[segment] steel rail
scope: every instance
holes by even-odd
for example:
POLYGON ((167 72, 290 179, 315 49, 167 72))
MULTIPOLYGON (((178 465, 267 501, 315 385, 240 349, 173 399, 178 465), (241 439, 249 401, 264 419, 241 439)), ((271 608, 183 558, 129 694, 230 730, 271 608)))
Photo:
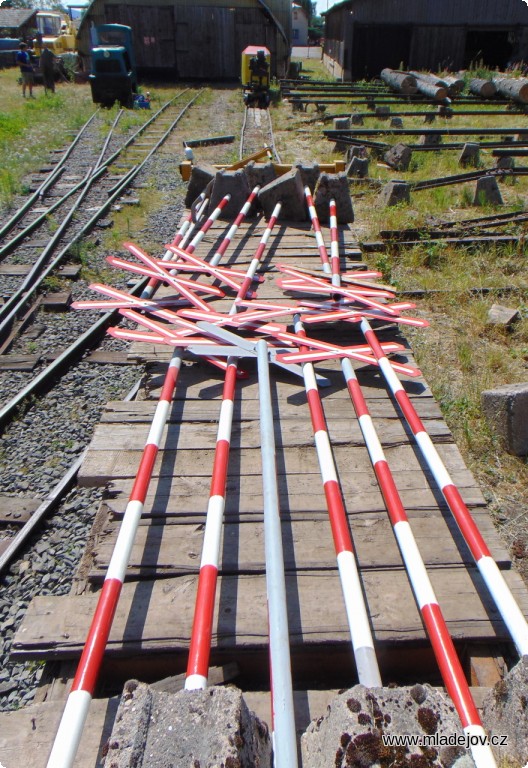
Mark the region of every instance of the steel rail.
MULTIPOLYGON (((110 165, 140 135, 145 131, 147 127, 177 99, 186 93, 190 89, 186 89, 167 102, 145 123, 127 139, 121 147, 117 150, 103 163, 102 158, 107 149, 110 138, 122 111, 117 116, 104 142, 103 149, 95 166, 93 172, 95 176, 94 181, 104 174, 110 165)), ((4 258, 10 252, 43 222, 70 197, 87 183, 85 178, 63 195, 44 212, 31 222, 0 248, 0 259, 4 258)), ((130 176, 137 166, 135 166, 109 191, 110 196, 124 180, 130 176)), ((22 216, 36 200, 32 199, 31 204, 24 208, 22 216)), ((45 183, 49 187, 52 181, 49 177, 45 183)), ((90 119, 94 118, 98 111, 90 119)))
MULTIPOLYGON (((133 173, 128 176, 126 181, 121 183, 96 212, 69 241, 55 257, 48 267, 38 271, 32 270, 33 283, 29 285, 27 279, 23 284, 22 288, 15 292, 0 310, 0 318, 4 317, 0 322, 0 339, 6 332, 18 313, 23 307, 49 274, 55 269, 73 245, 88 233, 101 216, 121 194, 168 137, 183 115, 203 92, 199 91, 187 104, 170 125, 163 135, 140 163, 133 169, 133 173)), ((39 268, 44 265, 39 260, 39 268)), ((46 257, 48 249, 46 248, 46 257)))
POLYGON ((50 180, 55 178, 62 170, 64 164, 87 128, 94 119, 100 110, 99 107, 82 127, 73 140, 55 167, 51 174, 27 200, 17 210, 13 215, 0 229, 0 239, 4 237, 6 233, 10 231, 31 206, 38 200, 42 190, 47 190, 50 180))
MULTIPOLYGON (((36 510, 32 513, 30 518, 10 541, 7 547, 0 555, 0 574, 27 541, 40 524, 58 505, 72 486, 87 454, 86 448, 64 474, 62 478, 46 496, 36 510)), ((122 401, 127 402, 133 400, 142 381, 138 381, 122 401)))

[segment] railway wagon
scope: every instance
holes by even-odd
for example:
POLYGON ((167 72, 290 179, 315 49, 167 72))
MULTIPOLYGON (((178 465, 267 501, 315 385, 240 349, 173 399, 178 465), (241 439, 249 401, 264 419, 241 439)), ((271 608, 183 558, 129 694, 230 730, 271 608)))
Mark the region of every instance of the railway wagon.
POLYGON ((165 76, 171 79, 238 80, 240 76, 240 54, 249 44, 269 49, 272 65, 271 76, 285 76, 289 62, 291 42, 291 5, 289 0, 237 0, 226 5, 220 0, 202 0, 198 3, 191 3, 184 0, 157 0, 148 4, 143 0, 92 0, 80 24, 78 36, 78 48, 86 68, 89 68, 90 47, 90 30, 100 24, 117 23, 131 27, 139 75, 165 76))

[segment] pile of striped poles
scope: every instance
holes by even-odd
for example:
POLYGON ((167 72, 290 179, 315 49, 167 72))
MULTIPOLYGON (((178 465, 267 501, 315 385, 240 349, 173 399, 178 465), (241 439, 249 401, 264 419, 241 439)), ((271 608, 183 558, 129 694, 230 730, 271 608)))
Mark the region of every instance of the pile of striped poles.
POLYGON ((75 303, 76 308, 107 310, 113 308, 139 325, 137 329, 112 328, 109 332, 116 337, 170 345, 174 350, 138 473, 79 665, 47 768, 68 768, 73 762, 96 683, 161 439, 161 435, 185 350, 201 356, 224 370, 225 374, 185 686, 188 691, 207 686, 234 403, 237 378, 244 375, 238 364, 245 356, 257 357, 259 378, 267 569, 275 759, 276 768, 295 768, 297 762, 285 591, 269 385, 269 362, 300 374, 304 381, 359 680, 369 687, 382 685, 342 494, 338 482, 318 386, 328 382, 315 374, 314 362, 338 358, 411 585, 443 677, 466 733, 478 768, 495 765, 479 716, 404 508, 351 362, 377 366, 396 400, 464 538, 521 656, 528 654, 528 625, 397 375, 420 376, 418 369, 389 359, 388 355, 405 349, 399 343, 379 341, 371 321, 425 327, 426 321, 402 314, 415 305, 397 301, 391 288, 373 282, 382 275, 373 271, 341 273, 335 200, 329 205, 330 259, 309 187, 304 191, 321 261, 322 274, 277 264, 281 276, 276 282, 286 292, 300 297, 288 303, 258 301, 252 288, 259 278, 255 276, 281 208, 277 205, 246 273, 218 266, 259 191, 255 188, 209 262, 198 257, 194 251, 230 199, 227 195, 192 238, 193 232, 208 203, 205 197, 196 204, 197 215, 189 214, 162 258, 157 260, 130 242, 124 246, 138 261, 109 257, 111 265, 149 277, 148 286, 139 298, 100 284, 91 286, 107 299, 75 303), (320 341, 307 335, 306 326, 338 321, 360 325, 366 344, 347 345, 320 341), (213 279, 235 294, 229 313, 215 312, 205 297, 224 296, 224 290, 202 280, 213 279), (167 300, 152 298, 160 283, 176 290, 179 298, 167 300), (275 319, 293 317, 294 333, 275 319), (181 276, 185 271, 201 277, 190 281, 181 276))

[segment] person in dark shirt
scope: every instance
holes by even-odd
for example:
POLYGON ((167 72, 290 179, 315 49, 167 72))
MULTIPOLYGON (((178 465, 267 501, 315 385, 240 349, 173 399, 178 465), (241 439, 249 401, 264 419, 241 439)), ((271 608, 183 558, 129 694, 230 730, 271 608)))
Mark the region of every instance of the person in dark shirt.
POLYGON ((34 98, 33 93, 33 84, 34 80, 33 69, 29 52, 28 52, 26 43, 20 43, 19 49, 20 49, 16 56, 16 61, 20 69, 22 81, 22 92, 24 99, 26 96, 26 87, 29 91, 29 98, 34 98))

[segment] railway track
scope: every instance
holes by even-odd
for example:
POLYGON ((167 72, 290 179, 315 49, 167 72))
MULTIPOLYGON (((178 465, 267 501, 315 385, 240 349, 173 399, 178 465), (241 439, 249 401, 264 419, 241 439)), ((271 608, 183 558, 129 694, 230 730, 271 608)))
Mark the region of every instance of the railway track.
MULTIPOLYGON (((330 331, 312 331, 310 301, 317 300, 331 313, 333 294, 365 287, 365 268, 350 228, 333 223, 316 239, 310 226, 273 225, 260 215, 241 218, 234 235, 231 221, 214 220, 208 213, 195 226, 189 214, 172 243, 183 250, 163 254, 175 260, 172 270, 135 249, 113 265, 143 275, 157 291, 143 289, 143 300, 154 301, 151 320, 146 320, 141 299, 125 298, 112 284, 103 299, 114 298, 128 324, 113 331, 117 343, 135 340, 129 356, 148 369, 132 402, 110 402, 79 470, 81 486, 108 486, 74 589, 62 598, 40 597, 33 601, 12 648, 15 659, 49 660, 35 713, 40 735, 50 725, 44 713, 56 695, 62 708, 65 692, 60 677, 70 681, 95 607, 102 593, 123 602, 112 634, 103 641, 104 629, 96 629, 97 658, 84 651, 73 686, 74 698, 92 698, 98 724, 85 757, 88 765, 102 743, 100 717, 109 719, 108 695, 117 694, 128 676, 156 682, 168 675, 181 675, 187 688, 199 688, 215 675, 208 667, 235 664, 234 679, 265 719, 270 695, 266 599, 284 627, 284 599, 265 590, 264 572, 282 567, 267 560, 278 548, 265 555, 255 543, 278 534, 269 530, 269 516, 282 531, 290 638, 271 664, 288 672, 273 677, 276 697, 294 700, 295 715, 314 682, 320 695, 295 724, 292 710, 275 726, 277 743, 290 745, 277 764, 289 768, 297 763, 297 730, 324 708, 336 690, 359 680, 372 685, 380 680, 442 683, 410 586, 418 586, 418 603, 426 624, 441 604, 455 645, 447 651, 451 666, 462 660, 457 684, 444 680, 457 705, 470 711, 467 694, 454 693, 484 642, 494 645, 492 655, 512 655, 511 639, 471 559, 489 561, 462 509, 467 505, 490 541, 500 572, 526 612, 526 596, 492 527, 481 495, 464 467, 425 382, 414 375, 412 355, 391 322, 390 297, 387 317, 373 297, 359 302, 374 311, 376 336, 363 318, 360 331, 339 314, 330 331), (260 309, 272 324, 293 318, 290 312, 272 307, 304 298, 306 335, 297 318, 293 335, 275 327, 265 350, 234 325, 230 332, 202 324, 211 308, 225 317, 260 309), (425 566, 417 567, 408 533, 401 533, 400 555, 390 531, 410 525, 400 512, 388 521, 382 494, 387 471, 374 467, 382 493, 372 478, 369 455, 384 463, 384 447, 404 504, 412 520, 425 566), (469 552, 458 527, 447 521, 453 498, 451 487, 431 490, 432 481, 446 478, 442 463, 426 470, 412 448, 412 432, 420 444, 427 442, 419 427, 425 423, 431 436, 428 457, 437 452, 460 484, 464 501, 454 506, 470 536, 469 552), (207 622, 193 596, 204 567, 216 568, 218 582, 214 628, 207 647, 193 638, 192 622, 207 622), (195 283, 221 285, 228 295, 194 302, 195 293, 187 294, 190 304, 177 320, 168 312, 180 308, 185 285, 176 281, 195 270, 195 283), (137 518, 139 503, 144 517, 125 547, 130 559, 119 548, 121 521, 130 519, 130 503, 137 518), (184 363, 170 349, 189 322, 196 338, 184 363), (220 496, 225 516, 222 556, 208 545, 199 561, 204 534, 220 544, 217 513, 220 496), (384 362, 386 350, 397 351, 396 366, 405 389, 389 373, 387 392, 379 378, 392 364, 384 362), (366 346, 354 365, 340 365, 337 346, 366 346), (372 446, 372 428, 364 426, 367 404, 379 429, 380 447, 372 446), (363 626, 354 613, 363 592, 367 606, 363 626), (362 584, 348 593, 356 558, 362 584), (270 434, 276 442, 278 467, 272 468, 270 434), (145 441, 152 475, 142 474, 145 441), (426 566, 437 593, 423 586, 426 566), (325 384, 324 409, 314 393, 325 384), (276 503, 270 507, 269 489, 276 482, 276 503), (258 294, 244 305, 250 283, 258 294), (292 672, 283 654, 292 649, 292 672), (145 495, 136 497, 132 489, 139 483, 145 495), (266 279, 260 284, 254 281, 257 268, 266 279), (225 442, 231 453, 229 468, 225 460, 225 442), (280 355, 298 357, 282 364, 280 355), (431 538, 432 517, 439 527, 431 538), (168 302, 179 289, 180 302, 168 302), (158 408, 169 417, 164 427, 158 408), (265 384, 267 374, 271 380, 269 397, 265 384), (236 414, 228 434, 226 422, 236 414), (82 687, 87 675, 93 687, 82 687), (310 369, 315 360, 319 379, 310 369), (106 660, 101 655, 109 639, 106 660)), ((77 720, 75 700, 65 727, 59 732, 50 765, 70 765, 71 745, 80 739, 84 723, 77 720)), ((512 608, 515 642, 524 654, 522 618, 512 608)), ((98 301, 85 291, 78 302, 98 301)), ((44 740, 48 749, 54 739, 49 731, 44 740)), ((215 593, 203 602, 212 610, 215 593)))
POLYGON ((239 156, 240 160, 257 152, 264 147, 269 147, 273 161, 279 163, 281 162, 275 143, 271 114, 270 109, 263 109, 252 107, 246 107, 244 115, 244 120, 241 133, 239 156))

